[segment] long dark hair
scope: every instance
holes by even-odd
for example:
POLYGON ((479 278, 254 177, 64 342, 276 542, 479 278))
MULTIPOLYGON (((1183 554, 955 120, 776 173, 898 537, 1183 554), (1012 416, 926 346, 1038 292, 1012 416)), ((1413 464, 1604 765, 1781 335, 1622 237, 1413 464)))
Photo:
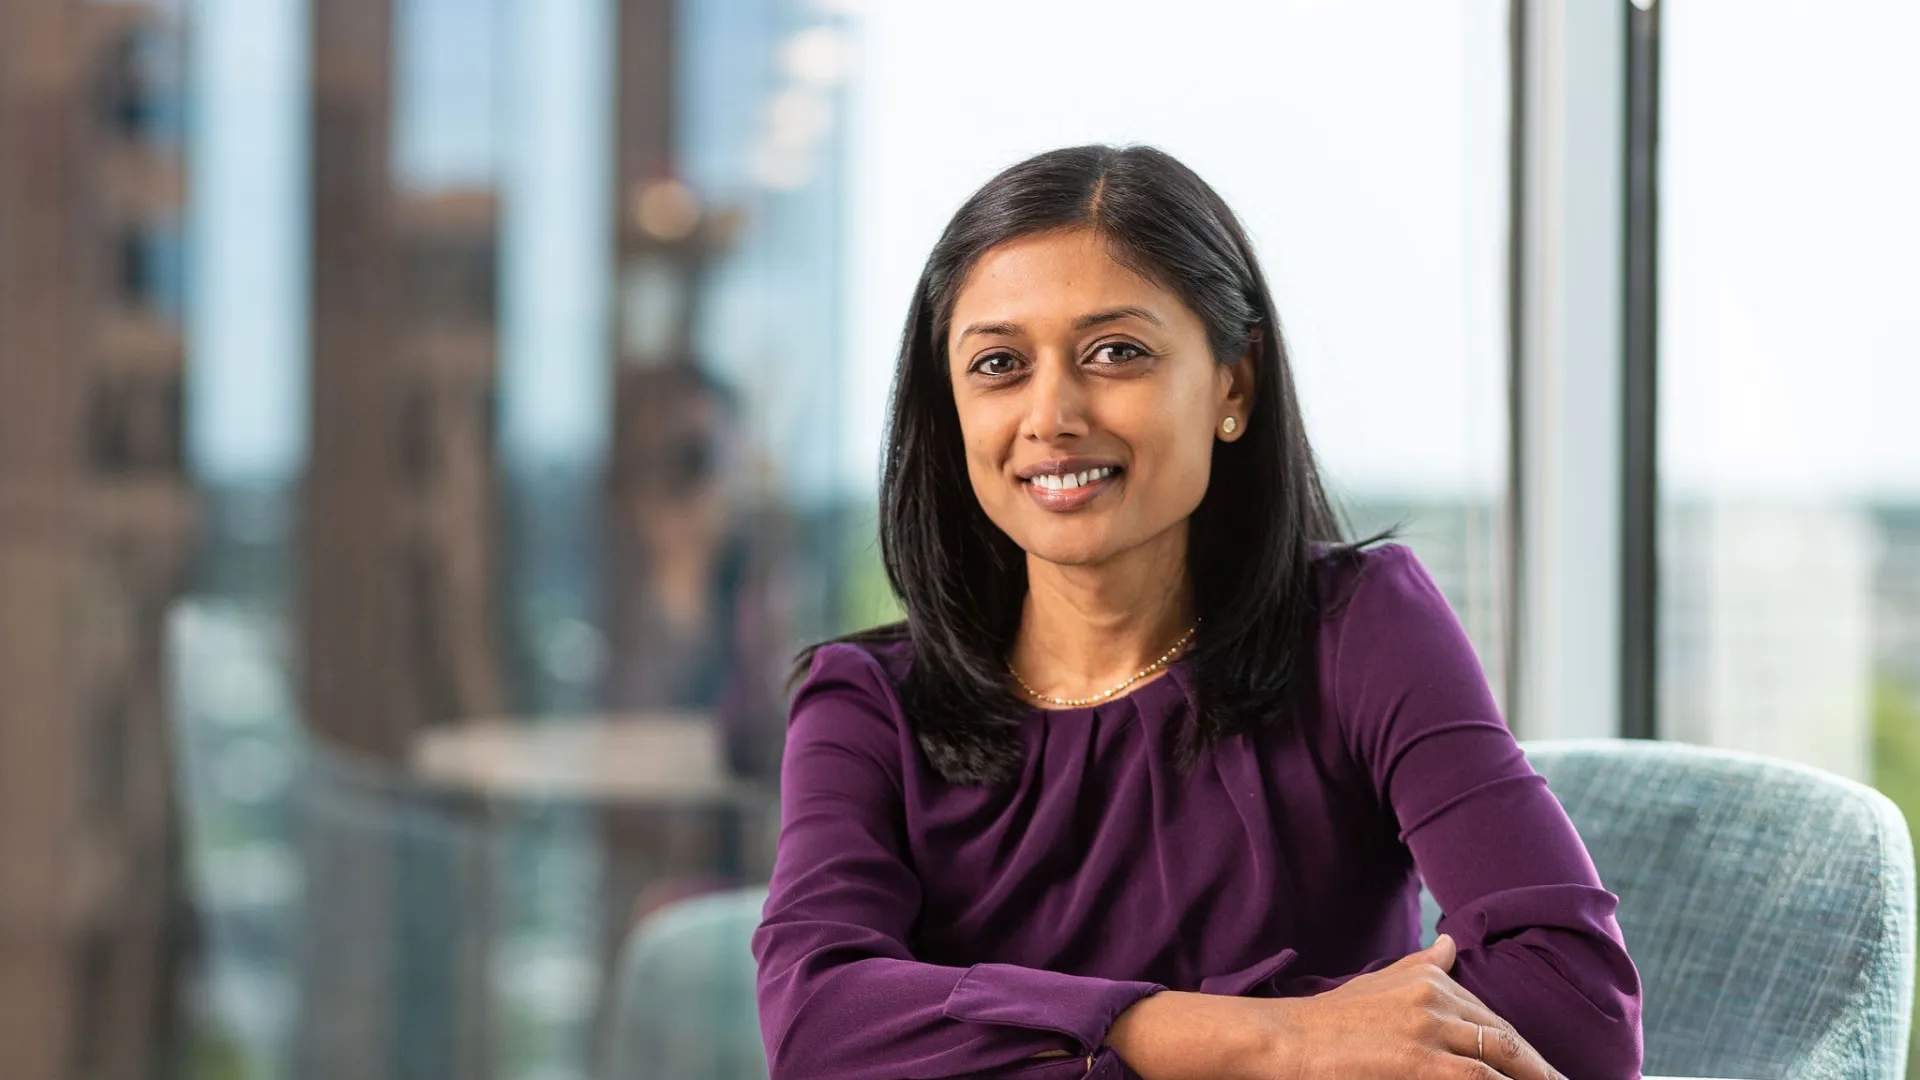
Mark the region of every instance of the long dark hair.
MULTIPOLYGON (((1351 544, 1326 495, 1302 422, 1281 330, 1269 289, 1243 228, 1220 196, 1190 169, 1157 148, 1091 145, 1045 152, 1002 171, 965 202, 936 243, 915 289, 899 353, 881 479, 879 537, 888 578, 905 606, 905 620, 836 639, 866 644, 909 640, 913 659, 901 691, 908 719, 930 764, 951 783, 1001 783, 1017 775, 1021 753, 1014 729, 1032 707, 1009 690, 1005 660, 1016 634, 1027 583, 1025 553, 989 519, 970 488, 945 345, 956 294, 981 255, 1004 242, 1049 231, 1084 227, 1103 237, 1115 259, 1183 300, 1204 322, 1215 359, 1230 364, 1254 345, 1254 393, 1245 436, 1234 442, 1215 441, 1208 490, 1189 521, 1188 572, 1203 631, 1186 659, 1197 699, 1195 721, 1174 750, 1182 767, 1215 741, 1270 726, 1315 700, 1314 643, 1323 608, 1313 580, 1316 560, 1357 560, 1363 548, 1393 535, 1393 529, 1351 544)), ((815 645, 801 653, 796 675, 810 664, 815 645)))

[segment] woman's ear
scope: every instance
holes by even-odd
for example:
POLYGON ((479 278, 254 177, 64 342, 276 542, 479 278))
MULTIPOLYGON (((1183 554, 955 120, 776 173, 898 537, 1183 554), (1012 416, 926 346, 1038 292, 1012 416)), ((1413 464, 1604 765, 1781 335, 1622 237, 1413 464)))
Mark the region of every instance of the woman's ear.
POLYGON ((1233 441, 1246 431, 1255 389, 1256 358, 1262 342, 1260 330, 1255 329, 1248 344, 1239 357, 1230 364, 1221 365, 1220 392, 1216 425, 1218 436, 1228 441, 1233 441))

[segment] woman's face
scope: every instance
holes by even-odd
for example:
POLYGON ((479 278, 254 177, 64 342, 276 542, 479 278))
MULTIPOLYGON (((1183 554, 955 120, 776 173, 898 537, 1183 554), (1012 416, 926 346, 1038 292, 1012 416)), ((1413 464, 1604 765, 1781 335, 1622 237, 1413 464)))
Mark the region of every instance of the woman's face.
POLYGON ((1249 356, 1230 366, 1214 360, 1203 323, 1180 299, 1111 258, 1102 239, 1088 229, 1045 233, 1008 242, 988 251, 971 270, 956 299, 946 347, 972 488, 989 518, 1028 554, 1060 565, 1093 566, 1157 540, 1179 536, 1207 490, 1214 439, 1238 439, 1246 429, 1252 365, 1249 356), (1231 435, 1221 430, 1227 416, 1238 425, 1231 435))

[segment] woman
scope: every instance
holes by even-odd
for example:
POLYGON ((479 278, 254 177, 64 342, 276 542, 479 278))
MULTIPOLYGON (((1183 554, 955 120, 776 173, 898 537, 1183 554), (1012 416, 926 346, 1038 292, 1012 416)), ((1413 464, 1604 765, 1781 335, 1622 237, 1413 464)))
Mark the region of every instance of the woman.
POLYGON ((754 939, 762 1027, 774 1080, 1097 1076, 1173 1080, 1448 1077, 1603 1080, 1636 1076, 1641 1063, 1640 986, 1605 891, 1578 836, 1501 721, 1470 645, 1431 579, 1404 546, 1342 543, 1305 435, 1269 290, 1244 232, 1220 197, 1183 165, 1155 149, 1083 147, 1043 154, 997 175, 959 210, 934 249, 914 295, 898 366, 882 490, 881 546, 907 620, 816 648, 791 707, 783 771, 783 823, 769 900, 754 939), (1435 946, 1418 949, 1420 880, 1446 911, 1435 946))

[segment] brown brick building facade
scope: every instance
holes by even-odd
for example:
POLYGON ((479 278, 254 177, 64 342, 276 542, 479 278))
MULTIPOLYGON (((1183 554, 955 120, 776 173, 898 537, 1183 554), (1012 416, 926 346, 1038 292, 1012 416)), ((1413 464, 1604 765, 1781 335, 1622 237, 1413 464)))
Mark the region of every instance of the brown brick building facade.
POLYGON ((0 1071, 12 1080, 144 1077, 164 1050, 171 999, 177 870, 171 748, 160 652, 161 625, 184 563, 194 513, 182 466, 182 337, 178 304, 178 239, 184 180, 177 136, 165 121, 176 96, 180 27, 154 5, 73 0, 0 0, 0 867, 0 1071))

